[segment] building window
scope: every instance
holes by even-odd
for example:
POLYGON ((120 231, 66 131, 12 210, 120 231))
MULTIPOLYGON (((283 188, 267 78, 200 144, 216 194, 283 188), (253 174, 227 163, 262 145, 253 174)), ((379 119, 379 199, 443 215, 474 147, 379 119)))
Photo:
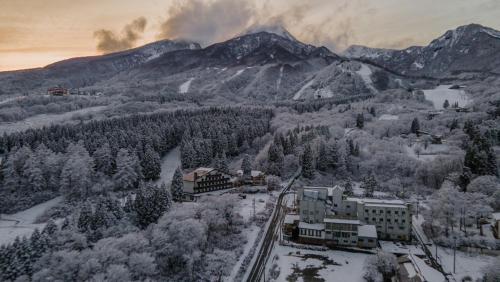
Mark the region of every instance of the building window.
POLYGON ((375 241, 372 239, 368 239, 368 240, 369 243, 373 243, 375 241))
POLYGON ((365 213, 368 213, 369 212, 368 209, 365 209, 365 213))
POLYGON ((402 211, 402 215, 405 215, 405 211, 402 211))
POLYGON ((404 219, 403 218, 402 223, 405 223, 407 221, 404 219))
POLYGON ((390 217, 389 219, 388 217, 387 222, 390 223, 391 221, 390 217))
POLYGON ((397 211, 395 211, 395 214, 398 215, 400 213, 397 211))
POLYGON ((370 219, 367 217, 365 217, 365 221, 368 221, 370 219))

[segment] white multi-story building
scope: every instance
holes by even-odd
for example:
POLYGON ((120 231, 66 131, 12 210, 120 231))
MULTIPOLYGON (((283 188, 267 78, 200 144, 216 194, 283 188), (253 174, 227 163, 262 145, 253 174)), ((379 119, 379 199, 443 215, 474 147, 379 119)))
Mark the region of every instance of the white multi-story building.
POLYGON ((376 246, 377 239, 402 240, 409 240, 411 229, 411 205, 401 200, 393 200, 347 197, 342 187, 338 186, 332 187, 306 187, 298 189, 297 196, 297 202, 299 209, 299 239, 306 242, 319 243, 329 243, 337 245, 372 247, 376 246))

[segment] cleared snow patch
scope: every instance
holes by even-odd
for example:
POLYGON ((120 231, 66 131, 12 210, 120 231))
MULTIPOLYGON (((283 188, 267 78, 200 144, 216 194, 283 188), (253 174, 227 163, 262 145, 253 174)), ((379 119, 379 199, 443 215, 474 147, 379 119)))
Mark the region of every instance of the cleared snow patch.
POLYGON ((70 119, 76 115, 95 113, 100 112, 108 106, 95 106, 81 109, 60 114, 44 114, 36 115, 20 121, 9 123, 0 123, 0 134, 6 133, 8 134, 10 133, 23 131, 29 129, 39 128, 45 126, 49 126, 56 123, 66 123, 75 122, 70 119))
POLYGON ((307 83, 297 92, 295 94, 293 98, 293 100, 297 100, 300 99, 302 94, 304 90, 308 88, 313 84, 315 80, 313 79, 311 80, 307 83))
POLYGON ((283 73, 284 66, 283 65, 280 67, 279 76, 277 82, 277 90, 279 90, 281 84, 283 73))
POLYGON ((180 94, 184 94, 188 92, 191 84, 194 79, 195 78, 190 78, 190 79, 179 86, 179 92, 180 94))
POLYGON ((424 66, 424 65, 415 61, 412 65, 416 68, 418 69, 422 69, 424 66))
POLYGON ((463 107, 469 104, 471 100, 467 95, 464 90, 460 89, 450 89, 451 85, 441 85, 433 89, 423 91, 426 99, 427 100, 431 101, 436 109, 443 109, 443 105, 445 100, 449 101, 450 105, 452 105, 457 102, 458 102, 459 107, 463 107))
POLYGON ((379 117, 379 120, 399 120, 399 116, 395 115, 388 114, 384 114, 379 117))
POLYGON ((373 83, 370 76, 371 76, 372 72, 370 68, 366 65, 365 64, 361 64, 361 67, 356 73, 360 75, 365 83, 365 85, 369 88, 372 93, 377 93, 378 91, 374 88, 373 83))
POLYGON ((32 232, 37 228, 40 230, 45 227, 46 223, 34 224, 37 218, 41 216, 45 211, 62 201, 62 197, 56 197, 56 198, 40 204, 34 206, 26 210, 13 214, 8 215, 2 214, 0 217, 0 245, 12 243, 16 237, 21 236, 31 236, 32 232))

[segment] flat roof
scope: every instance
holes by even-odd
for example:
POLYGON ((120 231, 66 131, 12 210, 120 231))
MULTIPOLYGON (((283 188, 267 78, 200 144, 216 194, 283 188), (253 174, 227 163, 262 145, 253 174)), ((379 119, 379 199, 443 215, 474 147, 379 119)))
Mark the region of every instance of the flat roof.
POLYGON ((373 225, 360 225, 362 226, 358 226, 358 237, 377 238, 377 234, 376 227, 373 225))
POLYGON ((360 223, 360 221, 358 220, 340 219, 334 218, 326 218, 325 217, 324 222, 332 223, 347 224, 354 224, 359 225, 360 223))
POLYGON ((285 216, 284 223, 289 224, 295 223, 293 222, 299 220, 300 220, 300 216, 296 214, 288 214, 285 216))
POLYGON ((299 222, 299 228, 307 229, 318 230, 324 230, 324 225, 323 223, 309 224, 311 223, 301 222, 303 221, 299 222))
POLYGON ((406 205, 400 204, 384 204, 380 203, 380 204, 375 203, 371 203, 369 204, 365 204, 365 207, 382 207, 395 208, 399 208, 406 209, 407 207, 406 205))
POLYGON ((406 203, 405 201, 397 199, 380 199, 368 198, 364 198, 348 197, 347 200, 351 201, 355 201, 359 203, 370 204, 389 204, 387 205, 394 204, 405 205, 406 203))

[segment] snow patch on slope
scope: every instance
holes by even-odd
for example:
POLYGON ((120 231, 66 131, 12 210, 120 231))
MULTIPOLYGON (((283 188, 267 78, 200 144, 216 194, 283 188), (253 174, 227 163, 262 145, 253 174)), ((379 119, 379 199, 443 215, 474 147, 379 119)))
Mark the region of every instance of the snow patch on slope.
POLYGON ((283 65, 280 67, 279 76, 277 82, 277 90, 279 90, 281 84, 283 73, 284 66, 283 65))
POLYGON ((293 98, 293 100, 297 100, 300 99, 302 94, 304 90, 308 88, 313 84, 315 80, 313 79, 311 80, 307 83, 297 92, 295 94, 293 98))
POLYGON ((361 67, 356 73, 360 75, 365 83, 365 84, 372 93, 378 93, 378 92, 373 85, 373 81, 371 80, 371 76, 372 72, 370 68, 365 64, 361 64, 361 67))
POLYGON ((194 80, 194 78, 190 78, 190 79, 179 86, 179 92, 180 94, 184 94, 188 92, 192 81, 194 80))
POLYGON ((470 103, 471 99, 467 95, 464 90, 460 89, 450 89, 451 85, 441 85, 433 89, 423 91, 426 99, 427 100, 431 101, 436 109, 443 109, 443 105, 445 100, 449 101, 450 105, 452 105, 457 102, 458 102, 459 107, 463 107, 470 103))

